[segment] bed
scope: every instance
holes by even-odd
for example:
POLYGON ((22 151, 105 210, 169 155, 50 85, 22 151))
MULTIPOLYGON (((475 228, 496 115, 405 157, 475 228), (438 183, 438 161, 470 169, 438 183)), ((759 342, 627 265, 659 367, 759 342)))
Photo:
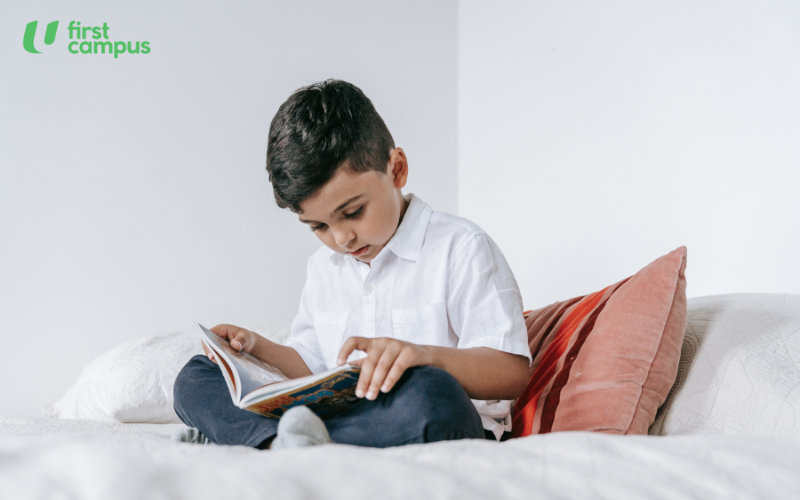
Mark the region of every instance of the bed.
MULTIPOLYGON (((784 294, 736 294, 689 299, 689 316, 678 377, 647 436, 621 436, 584 432, 557 432, 498 442, 472 440, 416 445, 380 450, 338 445, 266 452, 240 447, 175 443, 169 439, 182 423, 122 423, 113 419, 0 417, 0 499, 189 499, 222 497, 242 499, 259 498, 458 498, 699 498, 794 499, 800 497, 800 429, 796 413, 800 408, 800 296, 784 294)), ((169 370, 196 347, 186 336, 175 335, 187 348, 165 362, 169 370)), ((284 324, 261 328, 261 333, 279 340, 286 335, 284 324)), ((49 408, 51 416, 63 416, 70 401, 67 393, 60 408, 49 408)), ((100 371, 110 360, 95 363, 100 371)))

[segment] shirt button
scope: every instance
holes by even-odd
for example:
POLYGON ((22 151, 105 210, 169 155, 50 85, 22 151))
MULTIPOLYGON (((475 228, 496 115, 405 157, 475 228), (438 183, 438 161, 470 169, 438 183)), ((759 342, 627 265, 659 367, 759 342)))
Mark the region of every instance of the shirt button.
POLYGON ((365 287, 365 291, 368 293, 372 293, 374 289, 373 285, 368 285, 365 287))

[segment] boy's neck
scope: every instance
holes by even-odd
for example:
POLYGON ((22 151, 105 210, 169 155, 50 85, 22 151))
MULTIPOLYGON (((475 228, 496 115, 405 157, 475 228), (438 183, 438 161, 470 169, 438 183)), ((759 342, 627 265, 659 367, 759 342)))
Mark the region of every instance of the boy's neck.
POLYGON ((410 204, 410 201, 409 201, 403 197, 402 196, 403 203, 398 223, 398 228, 400 227, 399 226, 402 222, 407 209, 410 204))

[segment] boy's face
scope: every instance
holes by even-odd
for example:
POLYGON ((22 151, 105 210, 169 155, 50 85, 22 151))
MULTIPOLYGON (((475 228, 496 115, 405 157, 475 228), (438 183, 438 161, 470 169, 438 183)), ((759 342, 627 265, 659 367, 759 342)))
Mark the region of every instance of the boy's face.
POLYGON ((337 253, 349 254, 360 261, 368 263, 374 259, 394 234, 409 203, 402 196, 401 189, 406 184, 408 169, 406 157, 401 148, 394 148, 386 174, 373 171, 355 174, 343 165, 339 167, 333 177, 312 197, 301 203, 300 221, 308 225, 325 245, 337 253))

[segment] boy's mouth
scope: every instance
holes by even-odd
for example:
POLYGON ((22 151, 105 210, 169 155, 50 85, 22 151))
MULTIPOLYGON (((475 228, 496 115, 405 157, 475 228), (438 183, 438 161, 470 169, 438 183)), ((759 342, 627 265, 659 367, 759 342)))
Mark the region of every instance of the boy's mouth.
POLYGON ((369 245, 365 245, 367 246, 362 247, 357 250, 353 252, 350 252, 350 255, 354 256, 358 256, 364 254, 369 249, 369 245))

